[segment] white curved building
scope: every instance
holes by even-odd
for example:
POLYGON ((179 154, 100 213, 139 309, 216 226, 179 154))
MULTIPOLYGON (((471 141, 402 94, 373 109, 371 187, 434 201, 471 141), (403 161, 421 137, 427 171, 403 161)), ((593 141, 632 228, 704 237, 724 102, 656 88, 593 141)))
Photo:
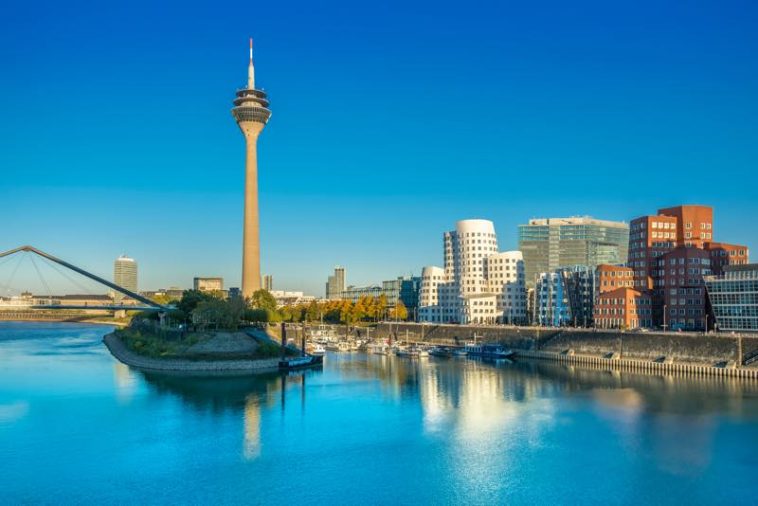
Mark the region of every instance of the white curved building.
POLYGON ((455 230, 444 233, 444 268, 432 266, 423 268, 419 305, 419 321, 437 322, 480 323, 522 323, 526 315, 526 299, 524 285, 523 260, 520 252, 510 252, 498 253, 497 239, 493 224, 490 220, 473 219, 457 221, 455 230))

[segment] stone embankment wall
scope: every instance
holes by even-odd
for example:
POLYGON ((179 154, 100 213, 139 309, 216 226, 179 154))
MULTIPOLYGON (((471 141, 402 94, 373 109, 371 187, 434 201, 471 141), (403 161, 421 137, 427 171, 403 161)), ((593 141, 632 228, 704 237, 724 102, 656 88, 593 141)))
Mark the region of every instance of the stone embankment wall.
POLYGON ((113 356, 124 364, 143 370, 164 372, 181 373, 190 375, 195 374, 247 374, 267 372, 278 369, 279 359, 245 360, 225 360, 211 361, 205 360, 159 359, 143 356, 135 353, 128 349, 116 335, 111 333, 105 336, 103 341, 113 356))
POLYGON ((371 335, 385 339, 391 335, 395 339, 450 344, 462 344, 476 335, 478 339, 488 342, 498 342, 516 350, 526 350, 562 353, 572 350, 577 354, 601 356, 619 352, 623 358, 653 361, 666 357, 678 362, 708 364, 737 361, 741 344, 743 358, 758 352, 758 337, 738 337, 726 334, 712 334, 644 333, 613 331, 599 331, 576 329, 554 329, 502 327, 490 327, 401 323, 393 324, 381 323, 371 335))

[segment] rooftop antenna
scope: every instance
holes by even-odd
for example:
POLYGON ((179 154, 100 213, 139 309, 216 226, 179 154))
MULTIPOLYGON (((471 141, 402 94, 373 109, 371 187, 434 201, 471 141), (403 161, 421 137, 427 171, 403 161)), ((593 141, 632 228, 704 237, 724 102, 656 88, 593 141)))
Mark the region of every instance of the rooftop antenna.
POLYGON ((248 79, 248 89, 254 89, 254 76, 253 53, 253 41, 252 36, 249 40, 249 56, 248 79))

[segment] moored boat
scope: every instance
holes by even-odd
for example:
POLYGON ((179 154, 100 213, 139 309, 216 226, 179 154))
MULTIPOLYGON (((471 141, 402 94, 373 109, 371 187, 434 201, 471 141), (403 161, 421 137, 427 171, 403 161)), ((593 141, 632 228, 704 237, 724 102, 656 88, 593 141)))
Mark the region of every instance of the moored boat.
POLYGON ((320 344, 316 343, 314 344, 313 344, 309 353, 310 355, 315 356, 324 356, 325 352, 326 351, 324 346, 320 344))
POLYGON ((396 356, 402 357, 421 358, 430 356, 427 350, 423 348, 414 346, 407 348, 398 348, 396 352, 396 356))
POLYGON ((470 343, 466 345, 465 349, 468 356, 492 359, 506 359, 511 357, 515 354, 512 350, 508 349, 501 345, 497 344, 482 344, 470 343))
POLYGON ((323 364, 323 356, 318 356, 307 355, 299 357, 286 358, 279 361, 279 370, 292 370, 318 366, 323 364))
POLYGON ((428 354, 431 356, 441 358, 450 358, 453 353, 449 348, 441 346, 435 346, 428 350, 428 354))
POLYGON ((383 355, 388 355, 388 348, 389 348, 386 344, 382 343, 372 343, 367 345, 367 351, 372 354, 383 355))

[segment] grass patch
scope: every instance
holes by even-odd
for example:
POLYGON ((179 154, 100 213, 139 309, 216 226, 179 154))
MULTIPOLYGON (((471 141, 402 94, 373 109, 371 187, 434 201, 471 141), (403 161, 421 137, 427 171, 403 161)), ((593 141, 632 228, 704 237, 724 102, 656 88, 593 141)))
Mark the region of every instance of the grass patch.
POLYGON ((164 339, 160 336, 148 333, 135 329, 126 328, 114 331, 128 349, 141 355, 156 358, 177 358, 186 347, 186 343, 181 343, 164 339))
MULTIPOLYGON (((128 349, 140 355, 153 358, 175 358, 196 361, 245 360, 258 360, 280 358, 282 351, 278 344, 266 341, 258 342, 256 349, 252 352, 215 352, 211 351, 190 353, 187 350, 197 343, 211 338, 213 334, 203 333, 187 333, 182 340, 174 339, 168 339, 162 336, 143 330, 131 328, 122 328, 114 331, 115 335, 121 340, 128 349)), ((292 348, 287 348, 286 356, 297 356, 301 352, 292 348)))

